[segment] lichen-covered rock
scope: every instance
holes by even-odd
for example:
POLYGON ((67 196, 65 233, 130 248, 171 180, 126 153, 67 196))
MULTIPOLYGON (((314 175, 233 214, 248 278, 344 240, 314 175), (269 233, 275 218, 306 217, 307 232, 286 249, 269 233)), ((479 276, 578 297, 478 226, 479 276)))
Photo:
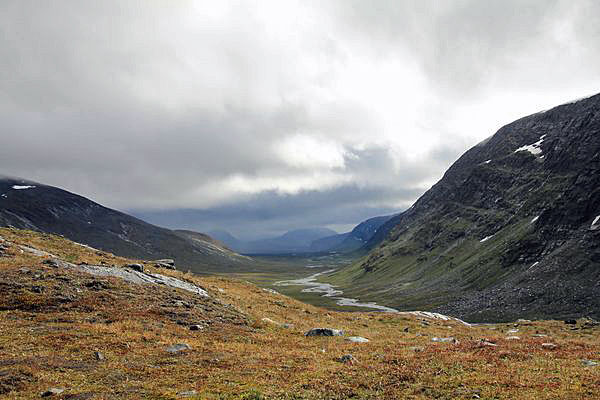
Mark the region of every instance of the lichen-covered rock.
POLYGON ((353 343, 368 343, 369 341, 370 340, 363 337, 355 336, 351 336, 353 337, 349 337, 345 340, 352 342, 353 343))

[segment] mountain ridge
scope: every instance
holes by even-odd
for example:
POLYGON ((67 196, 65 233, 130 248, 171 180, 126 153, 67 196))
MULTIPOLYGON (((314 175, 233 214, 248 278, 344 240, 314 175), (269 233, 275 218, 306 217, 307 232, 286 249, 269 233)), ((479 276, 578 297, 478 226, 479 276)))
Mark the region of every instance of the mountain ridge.
POLYGON ((202 241, 198 235, 193 240, 187 235, 152 225, 130 215, 103 206, 82 196, 51 186, 18 178, 2 177, 0 181, 0 226, 7 226, 62 235, 70 239, 93 247, 127 257, 146 259, 170 258, 202 274, 209 269, 223 269, 249 262, 248 258, 236 254, 230 250, 221 248, 214 241, 204 234, 202 241))
POLYGON ((472 320, 481 320, 495 315, 499 319, 511 318, 517 311, 534 316, 573 316, 589 314, 597 315, 600 305, 593 295, 599 291, 600 266, 599 231, 592 222, 600 213, 600 94, 588 98, 524 117, 502 127, 491 137, 467 151, 446 172, 442 178, 407 210, 387 221, 364 247, 370 252, 358 262, 334 274, 330 282, 342 285, 346 292, 395 307, 424 308, 472 320))
POLYGON ((290 230, 281 235, 262 239, 246 241, 241 240, 226 231, 219 230, 215 231, 211 231, 217 238, 233 249, 241 253, 248 254, 281 254, 304 253, 311 252, 311 243, 324 237, 335 235, 338 233, 328 228, 318 227, 315 228, 305 228, 290 230))

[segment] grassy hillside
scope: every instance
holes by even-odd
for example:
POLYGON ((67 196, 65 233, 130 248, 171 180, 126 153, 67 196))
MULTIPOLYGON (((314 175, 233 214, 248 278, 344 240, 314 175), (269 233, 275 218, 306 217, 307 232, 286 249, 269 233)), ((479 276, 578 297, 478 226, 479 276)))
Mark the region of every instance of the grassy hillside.
POLYGON ((75 399, 186 399, 392 399, 396 398, 575 399, 600 397, 600 367, 593 365, 600 357, 599 326, 590 320, 579 320, 575 326, 558 321, 540 321, 468 326, 456 320, 439 320, 411 314, 343 313, 320 309, 242 281, 218 277, 200 277, 178 271, 158 270, 146 263, 145 272, 165 274, 206 289, 208 297, 161 285, 129 283, 117 277, 91 275, 78 269, 95 264, 120 270, 133 261, 77 245, 63 238, 15 229, 1 229, 0 274, 0 397, 8 399, 40 398, 40 394, 54 387, 65 391, 50 398, 75 399), (305 337, 304 333, 314 327, 328 327, 345 330, 345 337, 305 337), (186 344, 189 348, 175 354, 166 350, 174 344, 186 344), (369 343, 351 343, 345 339, 350 335, 368 338, 369 343), (339 362, 345 354, 353 355, 353 362, 339 362), (435 342, 434 338, 455 338, 451 342, 435 342))

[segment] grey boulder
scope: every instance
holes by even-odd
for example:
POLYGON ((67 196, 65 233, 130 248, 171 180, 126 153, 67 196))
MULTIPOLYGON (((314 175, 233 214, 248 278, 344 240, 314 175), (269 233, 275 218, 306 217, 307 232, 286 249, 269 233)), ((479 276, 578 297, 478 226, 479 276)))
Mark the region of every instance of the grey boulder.
POLYGON ((314 328, 305 333, 305 336, 343 336, 345 333, 341 330, 334 329, 328 328, 314 328))
POLYGON ((191 350, 191 348, 188 344, 182 343, 178 343, 180 344, 176 344, 169 346, 166 350, 167 352, 175 354, 178 353, 189 350, 191 350))

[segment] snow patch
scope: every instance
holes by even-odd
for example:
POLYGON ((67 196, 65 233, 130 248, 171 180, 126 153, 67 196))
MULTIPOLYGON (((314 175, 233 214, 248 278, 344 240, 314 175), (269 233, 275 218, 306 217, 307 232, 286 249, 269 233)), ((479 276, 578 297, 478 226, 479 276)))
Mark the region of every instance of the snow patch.
POLYGON ((37 186, 25 185, 14 185, 13 184, 12 189, 17 190, 21 190, 34 188, 37 186))
POLYGON ((592 223, 590 227, 591 229, 595 230, 599 228, 600 228, 600 224, 599 223, 600 219, 600 215, 596 216, 592 223))
POLYGON ((486 161, 482 164, 488 164, 493 160, 490 159, 486 161))
POLYGON ((515 150, 514 153, 516 153, 522 151, 529 151, 531 154, 536 155, 542 153, 541 145, 543 142, 546 135, 542 135, 537 142, 536 142, 532 144, 523 146, 515 150))
POLYGON ((536 261, 536 262, 532 264, 529 268, 529 270, 533 268, 539 264, 539 261, 536 261))
POLYGON ((539 216, 537 216, 533 218, 530 222, 530 224, 532 224, 536 222, 539 218, 539 216))
POLYGON ((492 238, 495 234, 492 235, 488 236, 487 236, 480 240, 480 243, 482 243, 492 238))
POLYGON ((431 319, 435 319, 445 321, 457 321, 467 326, 471 326, 472 325, 457 318, 437 313, 432 312, 420 311, 409 311, 407 312, 400 312, 400 314, 406 314, 431 319))

